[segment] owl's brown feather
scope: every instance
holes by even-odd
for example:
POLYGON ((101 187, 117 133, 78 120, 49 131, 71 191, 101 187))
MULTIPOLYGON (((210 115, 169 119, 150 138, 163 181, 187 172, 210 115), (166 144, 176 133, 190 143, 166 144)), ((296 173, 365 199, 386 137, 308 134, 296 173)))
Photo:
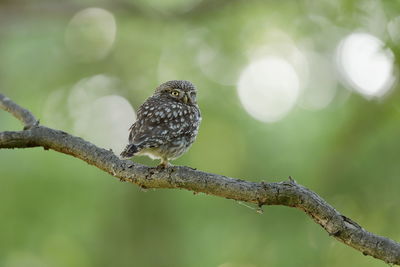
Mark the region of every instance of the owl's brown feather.
POLYGON ((129 140, 130 144, 127 147, 121 154, 121 156, 130 157, 134 155, 147 155, 153 158, 161 158, 164 163, 171 159, 175 159, 187 151, 196 138, 201 120, 201 115, 195 99, 196 93, 196 89, 193 84, 187 81, 169 81, 159 86, 156 90, 154 95, 149 98, 139 107, 136 121, 130 128, 129 140), (136 152, 128 153, 133 151, 132 144, 135 148, 136 152))

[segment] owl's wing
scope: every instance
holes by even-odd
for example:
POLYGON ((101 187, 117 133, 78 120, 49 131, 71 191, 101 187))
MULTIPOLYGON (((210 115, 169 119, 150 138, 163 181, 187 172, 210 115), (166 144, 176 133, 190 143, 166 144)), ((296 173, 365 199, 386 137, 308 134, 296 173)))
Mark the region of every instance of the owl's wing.
POLYGON ((129 139, 130 143, 137 145, 140 148, 158 146, 167 143, 177 136, 179 133, 171 128, 171 116, 168 116, 168 111, 172 111, 170 107, 168 107, 168 103, 163 103, 151 97, 138 109, 136 122, 130 127, 130 132, 129 139))

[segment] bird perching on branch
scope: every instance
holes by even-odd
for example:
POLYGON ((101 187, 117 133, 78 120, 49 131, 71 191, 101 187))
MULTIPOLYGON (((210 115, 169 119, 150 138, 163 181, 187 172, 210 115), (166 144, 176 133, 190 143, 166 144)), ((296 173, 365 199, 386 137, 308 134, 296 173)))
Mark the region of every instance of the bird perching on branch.
POLYGON ((150 97, 139 107, 136 121, 130 128, 129 143, 120 155, 124 158, 129 158, 135 155, 146 155, 153 159, 161 159, 160 166, 165 167, 169 166, 169 161, 178 158, 186 152, 194 142, 198 132, 201 120, 201 114, 196 99, 197 92, 196 88, 191 82, 183 80, 173 80, 164 83, 157 87, 153 95, 150 97))

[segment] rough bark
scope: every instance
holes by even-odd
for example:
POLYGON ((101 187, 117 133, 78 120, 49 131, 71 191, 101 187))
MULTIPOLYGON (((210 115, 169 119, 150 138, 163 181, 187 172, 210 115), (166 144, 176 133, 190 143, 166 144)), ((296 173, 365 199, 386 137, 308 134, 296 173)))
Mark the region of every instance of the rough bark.
POLYGON ((352 220, 340 213, 314 192, 297 183, 291 178, 287 181, 276 183, 252 182, 204 172, 188 167, 175 166, 164 169, 148 167, 126 160, 122 160, 111 151, 98 147, 91 143, 62 131, 53 129, 40 125, 33 115, 27 110, 22 108, 0 93, 0 108, 11 113, 24 124, 24 130, 0 132, 0 148, 17 148, 40 147, 71 155, 97 167, 102 170, 123 181, 131 182, 143 188, 178 188, 217 196, 256 204, 260 207, 264 205, 281 205, 298 208, 303 211, 326 230, 330 236, 360 251, 365 255, 370 255, 387 263, 400 265, 400 244, 390 239, 368 232, 352 220))

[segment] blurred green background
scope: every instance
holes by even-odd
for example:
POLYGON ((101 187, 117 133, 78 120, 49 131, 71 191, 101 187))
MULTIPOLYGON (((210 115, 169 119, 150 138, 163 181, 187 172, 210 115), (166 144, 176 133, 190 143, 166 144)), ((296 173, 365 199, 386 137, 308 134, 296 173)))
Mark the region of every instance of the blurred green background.
MULTIPOLYGON (((301 184, 315 191, 341 212, 372 232, 400 241, 399 180, 400 95, 397 80, 400 51, 400 2, 371 0, 271 1, 158 0, 78 1, 21 1, 0 1, 0 91, 35 114, 43 125, 68 131, 100 146, 119 152, 127 141, 127 130, 135 118, 135 110, 161 82, 173 79, 188 79, 198 87, 203 120, 198 138, 190 151, 174 163, 252 181, 282 181, 291 175, 301 184)), ((52 151, 35 149, 0 150, 0 267, 73 266, 208 266, 227 267, 296 266, 388 266, 336 241, 302 212, 285 207, 265 207, 262 215, 237 202, 182 190, 149 190, 145 192, 133 185, 120 182, 109 175, 77 159, 52 151)), ((0 111, 0 130, 20 130, 22 125, 9 114, 0 111)), ((158 164, 145 158, 135 158, 139 162, 152 165, 158 164)))

